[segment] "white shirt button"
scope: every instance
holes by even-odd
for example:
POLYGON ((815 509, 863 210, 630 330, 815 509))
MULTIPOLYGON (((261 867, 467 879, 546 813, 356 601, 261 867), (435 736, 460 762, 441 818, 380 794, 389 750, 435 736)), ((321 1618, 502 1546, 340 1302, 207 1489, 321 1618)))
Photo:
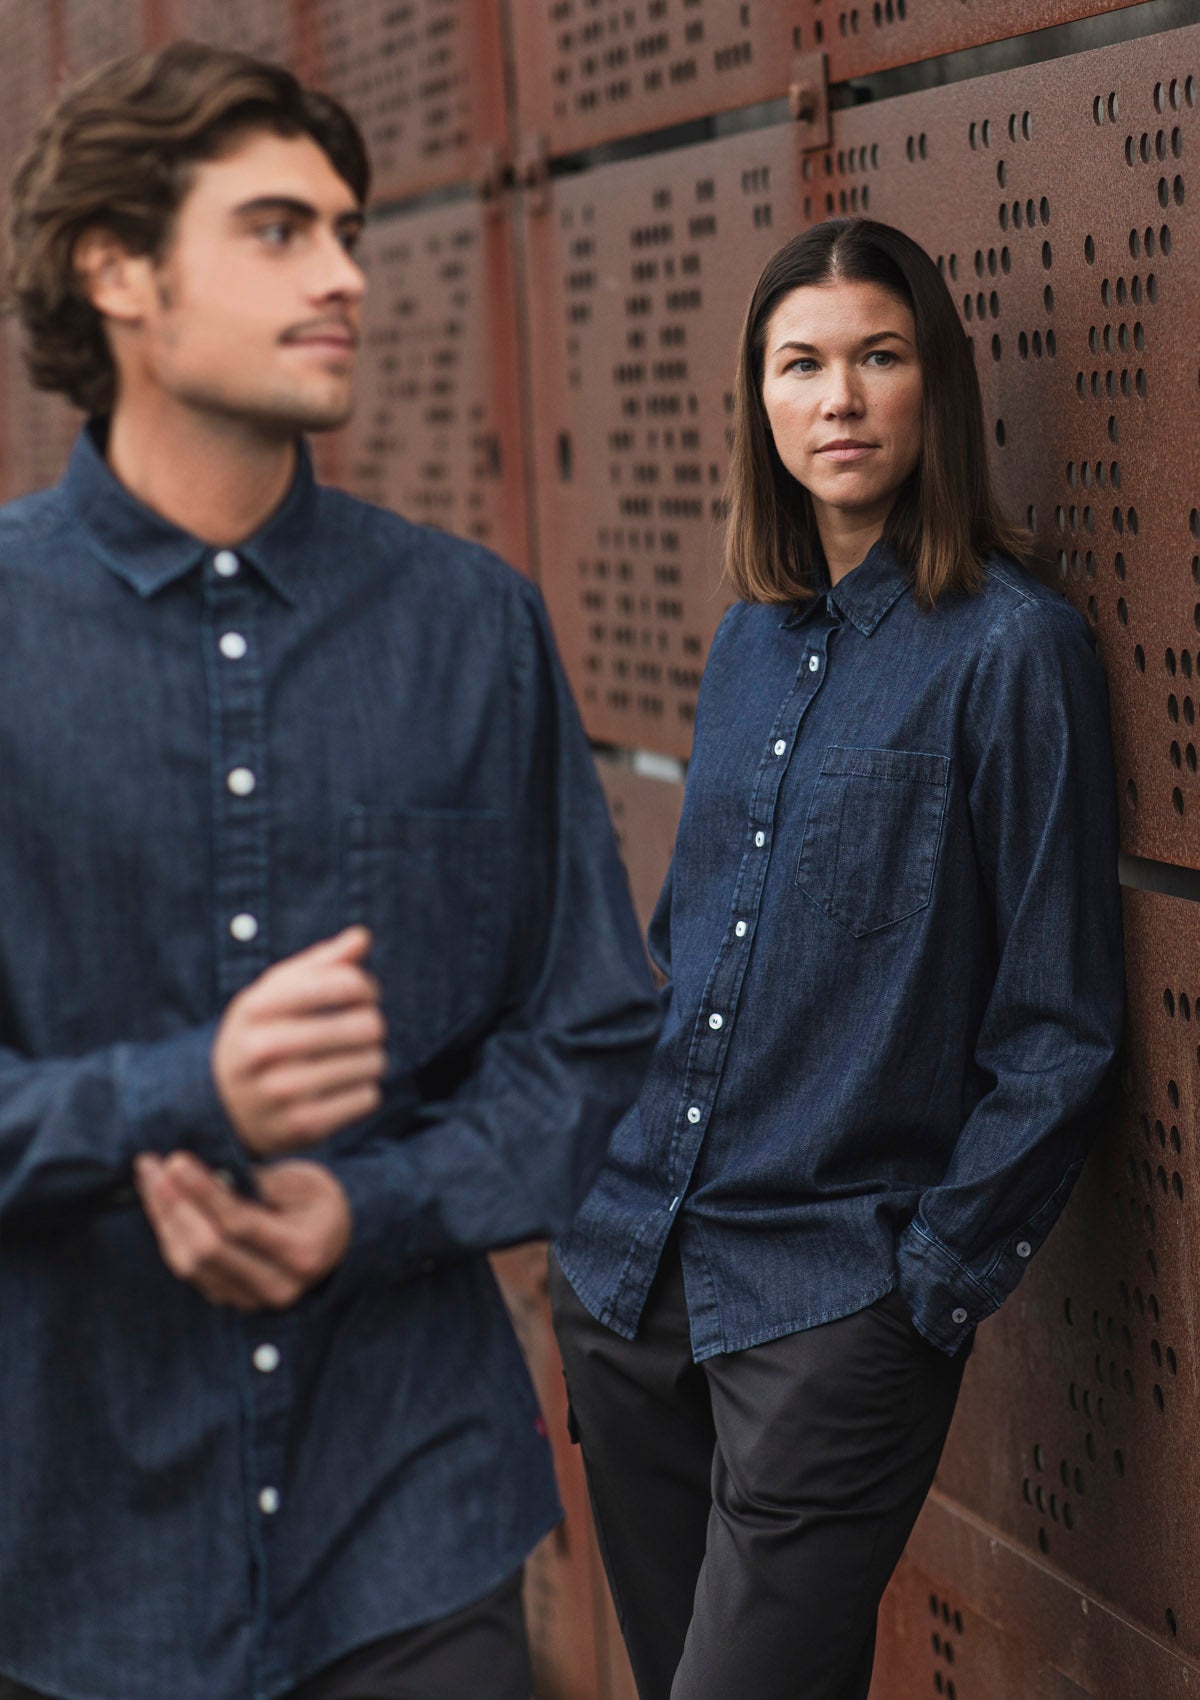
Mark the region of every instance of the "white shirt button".
POLYGON ((809 670, 812 672, 819 670, 820 660, 818 656, 812 655, 809 661, 809 670))
POLYGON ((774 752, 776 756, 782 756, 785 752, 787 747, 785 739, 778 739, 774 746, 774 752))
POLYGON ((961 1325, 966 1323, 968 1319, 968 1313, 965 1308, 958 1307, 952 1313, 952 1321, 957 1325, 961 1325))
POLYGON ((223 656, 228 659, 235 660, 241 659, 246 655, 248 646, 246 640, 243 635, 237 632, 227 632, 222 635, 219 641, 219 648, 223 656))
POLYGON ((259 925, 255 917, 247 913, 241 913, 233 917, 229 925, 229 930, 233 938, 239 942, 250 942, 258 935, 259 925))
POLYGON ((269 1516, 273 1515, 279 1510, 281 1501, 279 1491, 270 1485, 262 1489, 258 1496, 258 1505, 263 1514, 269 1516))
POLYGON ((223 578, 232 578, 238 573, 240 564, 237 557, 231 550, 219 550, 213 558, 213 566, 216 573, 223 578))
POLYGON ((1030 1242, 1023 1240, 1016 1245, 1016 1254, 1023 1259, 1031 1257, 1032 1247, 1030 1242))
POLYGON ((277 1347, 270 1343, 264 1343, 255 1348, 252 1359, 255 1369, 264 1374, 271 1374, 278 1368, 281 1360, 281 1355, 277 1347))
POLYGON ((715 1012, 709 1015, 709 1027, 715 1031, 721 1029, 723 1025, 723 1018, 721 1014, 715 1012))
POLYGON ((747 923, 743 920, 736 922, 735 931, 736 936, 740 938, 745 936, 747 929, 747 923))
POLYGON ((230 771, 227 777, 227 786, 230 792, 237 796, 244 797, 250 795, 256 787, 256 777, 252 771, 244 767, 239 767, 230 771))
POLYGON ((760 830, 755 834, 755 843, 756 847, 763 847, 765 843, 765 833, 760 830))
POLYGON ((702 1113, 699 1107, 692 1105, 687 1112, 687 1120, 694 1125, 700 1122, 702 1113))

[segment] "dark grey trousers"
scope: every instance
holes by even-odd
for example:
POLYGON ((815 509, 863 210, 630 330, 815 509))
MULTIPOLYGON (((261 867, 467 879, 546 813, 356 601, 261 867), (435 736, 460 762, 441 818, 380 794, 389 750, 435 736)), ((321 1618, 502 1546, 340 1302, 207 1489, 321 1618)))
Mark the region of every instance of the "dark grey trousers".
POLYGON ((866 1700, 872 1670, 877 1606, 934 1477, 957 1397, 965 1359, 950 1359, 922 1340, 894 1295, 846 1318, 699 1364, 692 1362, 681 1266, 672 1240, 651 1292, 637 1340, 629 1343, 591 1318, 551 1258, 551 1293, 576 1437, 580 1440, 601 1550, 641 1700, 866 1700))

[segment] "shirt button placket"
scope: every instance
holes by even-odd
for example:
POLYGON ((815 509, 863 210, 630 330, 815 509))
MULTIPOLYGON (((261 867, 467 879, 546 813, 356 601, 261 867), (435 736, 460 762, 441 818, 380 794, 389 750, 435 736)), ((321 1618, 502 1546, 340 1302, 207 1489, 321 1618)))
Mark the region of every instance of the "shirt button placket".
POLYGON ((218 983, 222 996, 229 996, 253 980, 270 962, 267 928, 267 885, 269 834, 262 727, 265 719, 265 694, 258 612, 264 588, 233 549, 216 550, 205 578, 205 636, 210 693, 210 747, 214 754, 211 781, 214 821, 214 895, 219 921, 218 983))

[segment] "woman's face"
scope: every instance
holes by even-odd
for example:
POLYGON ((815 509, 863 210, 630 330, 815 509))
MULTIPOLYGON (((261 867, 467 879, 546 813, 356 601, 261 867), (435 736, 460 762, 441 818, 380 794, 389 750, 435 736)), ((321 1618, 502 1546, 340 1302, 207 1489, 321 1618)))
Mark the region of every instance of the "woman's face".
POLYGON ((783 465, 810 492, 819 528, 839 516, 857 525, 877 522, 881 529, 899 489, 916 467, 921 449, 922 380, 912 310, 882 286, 864 281, 800 287, 779 301, 769 321, 764 353, 763 400, 774 442, 783 465))

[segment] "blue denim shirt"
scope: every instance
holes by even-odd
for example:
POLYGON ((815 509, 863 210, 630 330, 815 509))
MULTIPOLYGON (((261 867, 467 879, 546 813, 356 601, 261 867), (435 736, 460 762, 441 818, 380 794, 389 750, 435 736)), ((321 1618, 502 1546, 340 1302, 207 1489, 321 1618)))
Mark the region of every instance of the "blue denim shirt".
POLYGON ((351 1647, 464 1606, 511 1573, 559 1512, 532 1388, 483 1250, 565 1227, 642 1077, 659 1014, 587 744, 557 665, 536 590, 484 551, 316 486, 304 460, 287 500, 261 531, 234 552, 206 549, 125 494, 85 433, 61 485, 0 512, 0 588, 5 636, 0 716, 0 1672, 70 1700, 245 1700, 279 1693, 351 1647), (215 1095, 208 1053, 222 1005, 268 965, 355 920, 373 927, 392 1066, 382 1112, 317 1149, 350 1195, 355 1233, 345 1264, 292 1310, 247 1316, 212 1306, 168 1272, 128 1184, 135 1154, 187 1146, 210 1164, 240 1170, 246 1161, 215 1095))
POLYGON ((735 604, 722 623, 706 669, 674 863, 651 929, 652 951, 669 978, 665 1027, 638 1104, 618 1125, 607 1162, 559 1256, 582 1302, 615 1331, 632 1338, 665 1240, 677 1222, 696 1359, 736 1350, 856 1311, 898 1286, 921 1333, 951 1354, 1015 1286, 1064 1203, 1088 1146, 1120 1038, 1123 988, 1114 785, 1104 679, 1082 620, 1063 600, 1004 557, 989 562, 982 592, 919 609, 905 568, 881 543, 842 581, 796 610, 735 604))

